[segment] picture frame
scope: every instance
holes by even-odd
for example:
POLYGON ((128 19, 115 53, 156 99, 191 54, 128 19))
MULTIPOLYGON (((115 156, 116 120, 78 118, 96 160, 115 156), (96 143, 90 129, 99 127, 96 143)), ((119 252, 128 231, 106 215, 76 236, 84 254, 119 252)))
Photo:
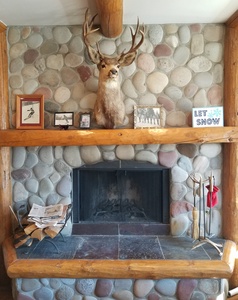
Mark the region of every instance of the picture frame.
POLYGON ((55 113, 54 114, 54 126, 59 126, 60 128, 67 129, 69 125, 70 126, 73 126, 74 122, 74 112, 57 112, 55 113))
POLYGON ((44 96, 42 95, 33 94, 31 95, 24 94, 22 95, 16 95, 16 129, 44 129, 44 96))
POLYGON ((135 129, 142 128, 159 128, 164 126, 162 105, 161 107, 161 105, 152 106, 140 105, 135 105, 134 108, 134 127, 135 129))
POLYGON ((84 129, 89 129, 91 125, 91 114, 89 113, 81 113, 80 116, 79 124, 79 128, 84 129))

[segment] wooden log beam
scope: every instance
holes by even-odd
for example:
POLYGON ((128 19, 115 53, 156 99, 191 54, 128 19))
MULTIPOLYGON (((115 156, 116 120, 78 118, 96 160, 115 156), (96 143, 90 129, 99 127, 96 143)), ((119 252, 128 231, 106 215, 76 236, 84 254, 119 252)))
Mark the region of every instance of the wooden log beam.
POLYGON ((98 13, 100 21, 102 34, 106 37, 111 38, 117 37, 121 34, 123 26, 123 0, 96 0, 97 10, 98 8, 98 13))
MULTIPOLYGON (((9 204, 11 203, 11 179, 10 171, 11 157, 10 148, 0 146, 0 218, 1 222, 0 229, 0 266, 4 266, 4 262, 1 249, 2 249, 2 244, 5 238, 10 235, 11 227, 11 217, 9 208, 9 204)), ((6 26, 0 22, 0 129, 4 130, 9 128, 9 121, 8 98, 8 64, 7 51, 6 30, 6 26)), ((5 286, 10 284, 9 279, 4 269, 1 268, 0 277, 0 285, 5 286)))
MULTIPOLYGON (((223 175, 222 179, 223 185, 223 194, 222 198, 223 200, 222 207, 223 217, 222 215, 223 222, 222 226, 223 230, 223 238, 230 239, 237 243, 238 243, 238 143, 233 144, 224 144, 223 151, 223 175)), ((238 127, 238 63, 237 59, 238 55, 238 11, 226 22, 226 37, 225 42, 224 65, 224 69, 225 73, 224 78, 224 118, 226 126, 234 126, 238 127)), ((231 288, 238 287, 238 261, 236 260, 235 268, 229 283, 231 288)))
POLYGON ((115 129, 111 130, 105 129, 81 130, 56 130, 52 129, 46 130, 0 130, 0 146, 9 147, 32 146, 67 146, 102 145, 119 145, 142 144, 183 144, 222 143, 238 143, 238 127, 197 128, 193 128, 172 128, 150 129, 115 129))

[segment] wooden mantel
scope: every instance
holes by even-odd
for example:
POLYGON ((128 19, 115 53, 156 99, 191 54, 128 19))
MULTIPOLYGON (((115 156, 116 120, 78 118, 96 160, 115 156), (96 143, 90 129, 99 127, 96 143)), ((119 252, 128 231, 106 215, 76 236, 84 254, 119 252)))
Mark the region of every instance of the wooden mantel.
POLYGON ((187 128, 171 128, 149 129, 117 129, 111 130, 105 129, 83 130, 12 130, 0 130, 0 147, 38 146, 61 146, 84 145, 116 145, 139 144, 183 144, 194 143, 198 144, 207 143, 238 143, 238 127, 197 128, 187 128))

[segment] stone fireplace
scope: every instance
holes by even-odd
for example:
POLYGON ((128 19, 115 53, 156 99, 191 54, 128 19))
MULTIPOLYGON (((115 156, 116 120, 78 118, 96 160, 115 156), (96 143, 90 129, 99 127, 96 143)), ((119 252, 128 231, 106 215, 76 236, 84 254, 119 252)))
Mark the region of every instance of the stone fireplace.
MULTIPOLYGON (((71 175, 74 169, 85 170, 92 170, 96 165, 100 167, 103 162, 112 168, 116 165, 119 166, 122 160, 129 166, 133 164, 139 166, 144 163, 152 169, 164 169, 170 185, 166 187, 165 194, 168 200, 167 191, 170 194, 166 209, 165 217, 156 221, 167 223, 170 219, 171 233, 174 236, 186 235, 191 236, 191 229, 192 221, 191 217, 194 200, 192 188, 193 188, 192 181, 189 176, 192 174, 202 174, 204 178, 210 175, 211 166, 217 186, 220 186, 221 178, 221 144, 210 144, 198 145, 190 144, 188 145, 139 145, 135 146, 129 145, 114 146, 50 147, 21 147, 13 148, 12 162, 13 200, 14 206, 17 207, 27 201, 30 205, 34 202, 40 205, 49 205, 59 203, 63 203, 68 204, 72 202, 72 188, 73 184, 71 175), (168 210, 170 214, 168 217, 168 210)), ((212 232, 218 237, 221 233, 221 206, 222 202, 221 195, 219 192, 219 203, 213 210, 212 232)), ((65 234, 70 234, 71 228, 70 224, 65 230, 65 234)), ((78 208, 73 220, 79 221, 78 208)), ((198 195, 195 201, 199 201, 198 195)))
MULTIPOLYGON (((160 165, 170 169, 170 215, 171 233, 172 237, 191 236, 192 214, 194 199, 192 192, 192 183, 189 177, 192 174, 198 174, 207 179, 212 169, 216 180, 216 185, 221 186, 222 160, 222 149, 220 144, 155 144, 151 145, 141 144, 133 145, 133 138, 130 145, 114 145, 72 146, 24 147, 13 148, 12 161, 13 204, 16 206, 27 200, 29 204, 36 203, 43 205, 58 203, 71 203, 72 181, 70 175, 74 169, 102 162, 127 161, 147 162, 156 166, 160 165)), ((135 104, 154 105, 158 103, 164 106, 167 114, 166 127, 182 127, 191 126, 191 107, 222 105, 223 65, 222 57, 223 33, 223 25, 213 25, 191 24, 193 25, 182 25, 148 26, 146 41, 138 56, 138 60, 129 68, 122 70, 122 87, 127 113, 125 128, 133 128, 133 108, 135 104)), ((57 111, 75 111, 75 127, 69 130, 77 129, 80 112, 90 112, 94 106, 97 80, 97 71, 85 61, 78 65, 78 58, 84 57, 83 50, 79 35, 81 29, 77 27, 64 30, 64 44, 58 44, 57 40, 60 35, 60 29, 48 28, 23 28, 15 27, 8 30, 10 54, 18 53, 16 58, 10 55, 9 81, 10 89, 12 126, 14 127, 15 110, 14 105, 15 93, 39 93, 45 95, 45 128, 53 128, 53 113, 57 111), (36 43, 41 35, 43 44, 30 48, 31 41, 26 38, 27 33, 36 43), (21 43, 26 47, 23 55, 21 43)), ((221 236, 221 213, 222 197, 219 193, 219 203, 213 211, 213 220, 212 231, 217 236, 221 236)), ((118 40, 102 42, 102 48, 113 51, 115 45, 127 43, 128 28, 118 40)), ((65 234, 71 234, 71 224, 67 225, 65 234)), ((25 285, 27 281, 19 279, 19 284, 25 285)), ((176 284, 175 280, 167 283, 176 284)), ((152 281, 145 282, 151 286, 152 281)), ((191 285, 196 284, 190 280, 191 285)))
POLYGON ((72 181, 73 223, 84 222, 103 223, 118 222, 129 223, 133 222, 138 223, 147 223, 156 222, 164 224, 169 224, 169 209, 170 205, 169 194, 169 169, 149 163, 130 161, 119 161, 97 163, 94 165, 85 165, 72 171, 72 181))

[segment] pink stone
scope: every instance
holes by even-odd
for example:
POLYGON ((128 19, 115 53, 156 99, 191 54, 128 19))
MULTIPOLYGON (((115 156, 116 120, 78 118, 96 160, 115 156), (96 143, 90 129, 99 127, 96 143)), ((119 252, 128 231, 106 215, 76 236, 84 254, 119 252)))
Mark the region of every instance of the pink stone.
POLYGON ((165 56, 170 56, 172 54, 172 50, 168 45, 164 44, 159 44, 161 45, 157 45, 154 50, 154 54, 156 57, 165 56))
POLYGON ((223 94, 221 86, 217 85, 216 85, 212 87, 211 87, 208 92, 207 95, 208 99, 212 105, 220 105, 222 102, 222 98, 223 94))
POLYGON ((32 64, 36 59, 39 55, 39 52, 37 50, 33 49, 31 49, 27 50, 24 54, 24 60, 25 64, 32 64))
POLYGON ((170 213, 172 217, 175 217, 179 215, 180 214, 187 213, 187 212, 192 210, 193 209, 193 205, 185 201, 175 201, 171 203, 170 208, 170 213))
POLYGON ((99 297, 107 297, 111 294, 113 286, 113 284, 111 280, 107 279, 98 279, 96 284, 95 291, 95 295, 99 297))
POLYGON ((161 104, 167 111, 171 111, 175 109, 175 102, 174 102, 171 100, 162 96, 159 96, 157 100, 159 104, 161 104))
POLYGON ((160 300, 161 299, 159 295, 155 293, 150 293, 152 294, 149 294, 147 299, 150 300, 160 300))
POLYGON ((35 90, 34 94, 44 95, 44 99, 46 100, 47 99, 51 99, 52 97, 52 90, 50 88, 46 87, 42 87, 38 88, 37 90, 35 90))
POLYGON ((155 63, 153 58, 150 54, 144 53, 140 55, 139 54, 137 61, 138 67, 143 70, 143 71, 147 73, 151 73, 155 68, 155 63))
POLYGON ((79 72, 80 77, 83 82, 87 81, 90 77, 91 75, 91 71, 89 67, 87 66, 81 66, 77 68, 78 74, 79 72))
POLYGON ((197 280, 193 279, 181 279, 178 283, 177 290, 177 294, 178 300, 190 300, 194 290, 196 288, 197 284, 197 280))
POLYGON ((201 24, 191 24, 190 27, 191 32, 196 33, 200 33, 201 31, 201 24))
POLYGON ((173 151, 169 152, 165 152, 159 151, 158 155, 159 163, 164 166, 172 168, 171 167, 176 163, 178 156, 177 152, 173 151))

